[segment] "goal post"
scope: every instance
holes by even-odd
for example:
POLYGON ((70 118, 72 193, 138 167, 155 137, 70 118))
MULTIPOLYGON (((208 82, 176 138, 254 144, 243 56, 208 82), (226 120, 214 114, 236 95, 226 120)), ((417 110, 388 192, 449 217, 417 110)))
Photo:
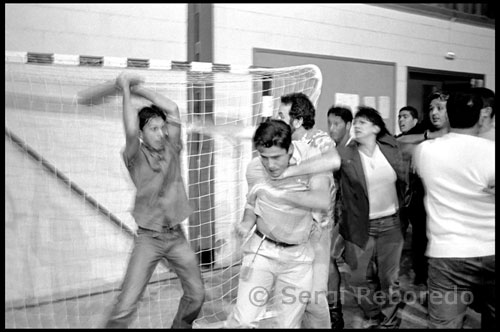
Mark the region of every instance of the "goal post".
MULTIPOLYGON (((323 80, 318 66, 309 65, 281 68, 257 68, 201 63, 190 63, 158 60, 134 61, 118 58, 92 57, 6 51, 5 64, 5 290, 5 328, 100 327, 120 288, 137 227, 130 213, 133 206, 135 189, 120 155, 125 143, 122 119, 121 95, 111 90, 85 103, 79 101, 78 92, 115 79, 123 70, 133 71, 145 78, 144 85, 167 96, 178 104, 181 113, 183 146, 181 161, 184 182, 194 213, 182 223, 189 241, 199 258, 206 290, 206 300, 195 326, 201 328, 224 321, 235 301, 241 257, 240 243, 232 231, 232 225, 242 217, 246 193, 245 170, 254 153, 251 138, 261 118, 270 115, 278 109, 281 95, 294 92, 304 92, 317 105, 323 80)), ((158 265, 141 301, 132 327, 170 327, 182 290, 175 274, 165 261, 158 265)), ((135 97, 132 104, 138 108, 148 102, 135 97)))

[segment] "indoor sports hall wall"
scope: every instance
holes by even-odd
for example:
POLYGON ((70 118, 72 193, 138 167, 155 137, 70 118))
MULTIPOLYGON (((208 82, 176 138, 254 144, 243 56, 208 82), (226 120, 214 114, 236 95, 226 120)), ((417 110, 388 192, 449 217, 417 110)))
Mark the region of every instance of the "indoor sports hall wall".
MULTIPOLYGON (((220 3, 213 5, 213 63, 219 63, 248 66, 254 64, 253 50, 257 48, 285 52, 306 53, 321 56, 345 57, 354 60, 381 61, 395 64, 395 96, 393 113, 407 103, 407 67, 413 67, 447 71, 484 74, 486 87, 495 90, 495 29, 488 28, 389 9, 374 5, 348 3, 340 4, 326 3, 300 4, 220 3), (456 60, 445 60, 445 54, 450 51, 456 53, 456 60)), ((167 4, 6 4, 5 9, 5 50, 138 58, 168 59, 187 62, 187 3, 167 4)))
MULTIPOLYGON (((258 48, 281 52, 306 53, 310 55, 342 57, 347 59, 388 62, 396 64, 394 113, 406 104, 407 66, 439 70, 485 74, 485 87, 495 90, 495 30, 452 21, 392 10, 365 4, 330 4, 326 3, 312 4, 214 4, 214 60, 220 63, 254 63, 254 48, 258 48), (456 59, 451 61, 444 58, 448 51, 453 51, 456 55, 456 59)), ((350 77, 334 77, 340 83, 350 77)), ((328 86, 324 86, 323 93, 328 92, 328 86)))
POLYGON ((5 4, 5 49, 11 51, 24 51, 44 53, 75 54, 94 56, 165 59, 181 61, 186 60, 187 54, 187 5, 182 3, 164 4, 101 4, 97 3, 79 4, 34 4, 5 4))

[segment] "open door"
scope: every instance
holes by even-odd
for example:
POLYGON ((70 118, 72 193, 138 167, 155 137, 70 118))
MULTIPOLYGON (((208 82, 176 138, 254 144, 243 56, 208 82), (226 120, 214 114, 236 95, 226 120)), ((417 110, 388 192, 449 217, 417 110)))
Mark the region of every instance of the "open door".
POLYGON ((425 117, 426 113, 428 110, 425 104, 428 97, 432 92, 437 90, 449 92, 453 91, 462 90, 472 87, 479 87, 484 86, 484 74, 466 73, 435 70, 426 69, 422 68, 408 67, 407 105, 410 105, 416 108, 419 112, 419 120, 422 121, 425 117))

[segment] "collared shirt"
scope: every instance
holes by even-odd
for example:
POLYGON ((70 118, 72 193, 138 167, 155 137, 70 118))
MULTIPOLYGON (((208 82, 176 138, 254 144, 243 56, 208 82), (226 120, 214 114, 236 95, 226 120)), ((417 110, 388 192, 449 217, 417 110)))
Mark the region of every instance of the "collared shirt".
POLYGON ((124 161, 132 180, 136 187, 136 193, 135 202, 132 214, 139 227, 145 228, 157 231, 161 231, 163 226, 173 226, 180 223, 192 213, 181 174, 179 154, 181 150, 180 146, 174 146, 167 140, 165 147, 162 151, 156 151, 141 142, 136 154, 128 160, 123 152, 124 161))
MULTIPOLYGON (((298 207, 283 201, 273 200, 268 199, 265 195, 256 197, 254 211, 257 216, 257 228, 267 236, 276 241, 292 244, 300 244, 308 241, 312 226, 313 221, 312 216, 312 209, 308 208, 298 207)), ((247 168, 247 181, 249 185, 249 193, 254 185, 258 183, 267 182, 279 189, 289 190, 293 191, 300 190, 308 190, 310 176, 308 175, 293 177, 281 180, 271 180, 269 175, 262 164, 260 157, 255 157, 249 164, 247 168)), ((294 149, 293 158, 290 163, 296 163, 320 154, 318 150, 310 147, 307 143, 301 142, 293 141, 294 149)))
MULTIPOLYGON (((314 129, 316 130, 306 132, 301 138, 296 141, 304 142, 313 148, 318 149, 320 153, 324 153, 329 150, 335 148, 335 142, 331 138, 328 133, 318 129, 314 129)), ((330 178, 331 183, 330 188, 330 195, 331 199, 328 211, 313 211, 313 218, 318 222, 325 227, 333 224, 334 218, 335 200, 337 189, 337 187, 333 179, 333 172, 331 172, 326 175, 330 178)))

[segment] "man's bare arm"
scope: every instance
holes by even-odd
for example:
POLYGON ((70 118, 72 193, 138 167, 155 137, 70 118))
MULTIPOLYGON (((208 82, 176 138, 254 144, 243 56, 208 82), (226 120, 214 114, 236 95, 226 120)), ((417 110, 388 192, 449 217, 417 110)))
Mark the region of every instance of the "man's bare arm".
POLYGON ((325 174, 319 174, 312 177, 309 183, 309 190, 301 191, 279 189, 268 183, 263 183, 256 185, 254 189, 251 193, 251 196, 257 197, 264 194, 269 200, 279 203, 286 203, 297 206, 307 208, 324 210, 328 209, 331 200, 330 193, 331 177, 325 174))
POLYGON ((139 147, 139 121, 137 111, 133 107, 131 101, 131 93, 130 89, 132 84, 137 84, 143 80, 138 76, 124 72, 118 76, 115 82, 116 86, 122 91, 123 95, 122 103, 123 105, 123 120, 126 139, 125 154, 127 158, 133 158, 139 147))
POLYGON ((331 172, 339 169, 341 164, 341 159, 336 148, 332 148, 320 155, 303 161, 303 162, 298 165, 292 165, 287 168, 280 177, 281 178, 289 177, 308 174, 328 172, 331 172))

